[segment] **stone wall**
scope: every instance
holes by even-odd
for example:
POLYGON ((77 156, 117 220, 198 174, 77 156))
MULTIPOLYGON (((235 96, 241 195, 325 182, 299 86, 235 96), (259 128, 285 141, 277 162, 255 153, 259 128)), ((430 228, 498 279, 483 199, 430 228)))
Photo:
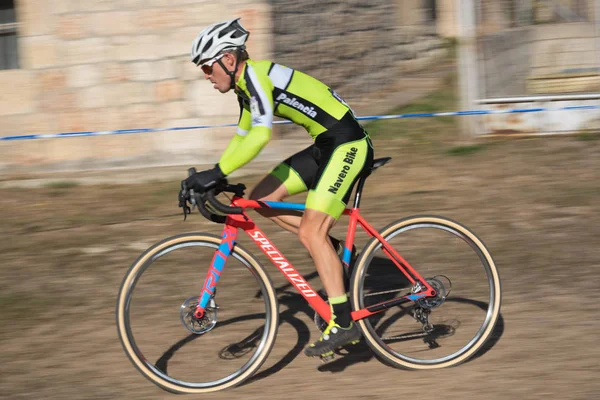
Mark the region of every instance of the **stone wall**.
POLYGON ((522 95, 526 94, 526 81, 529 74, 533 48, 532 39, 533 32, 531 27, 509 29, 481 37, 478 44, 481 70, 480 79, 482 84, 480 96, 484 98, 522 95))
POLYGON ((394 84, 406 74, 423 69, 445 54, 442 41, 436 33, 435 25, 423 23, 420 1, 410 0, 369 0, 335 0, 325 1, 309 0, 301 2, 290 0, 271 0, 274 34, 274 57, 278 62, 308 73, 329 85, 350 103, 359 114, 364 106, 382 99, 395 90, 394 84))
MULTIPOLYGON (((0 71, 0 136, 82 131, 104 131, 126 129, 210 125, 236 122, 238 111, 235 96, 217 93, 189 60, 189 50, 193 39, 202 28, 213 22, 241 16, 243 25, 252 32, 247 47, 253 59, 270 59, 316 76, 341 93, 359 114, 386 111, 394 104, 386 104, 387 95, 396 91, 394 84, 408 73, 426 68, 445 54, 433 24, 423 24, 420 17, 420 0, 323 1, 257 0, 98 0, 91 2, 68 0, 20 0, 16 2, 19 27, 19 49, 21 69, 0 71)), ((119 166, 142 166, 215 162, 235 130, 225 128, 106 136, 16 141, 0 141, 0 173, 12 172, 21 167, 44 170, 101 168, 119 166)), ((276 137, 285 131, 277 126, 276 137)))
MULTIPOLYGON (((270 6, 258 0, 223 0, 219 1, 177 0, 96 0, 92 2, 68 0, 17 0, 18 39, 21 69, 0 71, 0 136, 81 131, 102 131, 124 129, 208 125, 236 122, 239 109, 234 96, 221 96, 188 59, 193 38, 208 24, 238 16, 242 17, 245 26, 253 31, 248 49, 259 58, 271 57, 272 32, 270 6)), ((99 168, 109 165, 140 165, 188 162, 213 154, 215 146, 222 147, 233 131, 218 129, 78 138, 17 141, 0 141, 0 171, 17 166, 41 166, 45 168, 99 168)))

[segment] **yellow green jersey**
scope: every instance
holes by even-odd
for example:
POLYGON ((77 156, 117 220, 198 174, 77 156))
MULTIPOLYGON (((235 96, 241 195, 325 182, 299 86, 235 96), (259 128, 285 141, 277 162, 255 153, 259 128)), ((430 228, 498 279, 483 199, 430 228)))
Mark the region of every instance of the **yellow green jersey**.
POLYGON ((271 136, 272 126, 274 116, 284 118, 304 127, 314 140, 321 134, 330 129, 349 112, 353 115, 352 111, 342 98, 326 85, 314 78, 301 72, 270 61, 258 61, 248 60, 243 67, 236 85, 236 92, 240 106, 240 116, 236 134, 224 152, 219 162, 220 169, 227 175, 252 160, 268 142, 271 136))

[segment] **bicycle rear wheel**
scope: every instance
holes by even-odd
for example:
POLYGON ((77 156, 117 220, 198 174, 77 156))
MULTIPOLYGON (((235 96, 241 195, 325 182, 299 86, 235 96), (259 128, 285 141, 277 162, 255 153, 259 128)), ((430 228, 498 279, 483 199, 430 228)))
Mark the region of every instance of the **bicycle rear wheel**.
POLYGON ((124 349, 133 364, 144 376, 163 389, 178 393, 204 393, 224 389, 239 384, 252 375, 266 359, 274 343, 278 325, 277 299, 270 279, 260 263, 247 251, 236 244, 223 270, 214 295, 206 311, 206 319, 202 321, 193 320, 192 315, 213 257, 222 239, 216 236, 199 233, 178 235, 164 240, 148 249, 133 264, 125 276, 118 295, 116 312, 118 332, 124 349))
MULTIPOLYGON (((436 298, 402 304, 359 321, 359 325, 369 346, 381 360, 394 366, 412 369, 429 369, 447 367, 459 364, 475 354, 490 337, 499 316, 501 297, 500 279, 494 261, 482 241, 465 227, 449 219, 436 216, 414 216, 391 223, 379 233, 414 269, 439 292, 436 298)), ((354 309, 360 309, 395 298, 420 291, 416 285, 410 281, 383 251, 381 243, 374 237, 366 246, 357 262, 351 281, 351 296, 354 309)))

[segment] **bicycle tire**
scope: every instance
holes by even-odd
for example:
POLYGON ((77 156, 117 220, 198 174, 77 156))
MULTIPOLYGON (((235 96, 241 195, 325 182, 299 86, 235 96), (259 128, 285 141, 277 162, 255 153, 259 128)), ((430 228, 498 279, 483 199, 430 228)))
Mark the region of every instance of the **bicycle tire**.
MULTIPOLYGON (((463 347, 454 353, 444 357, 425 360, 407 356, 391 348, 382 338, 383 334, 378 332, 368 318, 360 319, 358 323, 366 342, 379 359, 385 363, 398 368, 411 369, 433 369, 449 367, 462 363, 474 355, 485 343, 491 336, 496 323, 500 314, 501 296, 501 284, 497 268, 491 255, 484 244, 477 236, 464 226, 454 221, 444 217, 431 215, 418 215, 405 218, 391 223, 382 229, 379 233, 387 241, 402 233, 423 227, 437 229, 452 233, 470 246, 483 264, 488 281, 489 289, 489 300, 484 321, 473 338, 463 347)), ((365 308, 367 294, 365 288, 365 282, 369 266, 373 261, 375 252, 382 247, 378 239, 372 238, 367 244, 361 253, 351 278, 351 299, 354 310, 365 308)), ((419 264, 410 263, 415 268, 419 273, 419 264)), ((396 249, 402 256, 402 251, 396 249)), ((395 267, 397 274, 400 271, 395 267)), ((440 308, 444 307, 443 303, 440 308)))
POLYGON ((139 372, 145 377, 164 390, 175 393, 196 394, 223 390, 238 385, 248 379, 257 371, 267 358, 275 341, 279 321, 277 297, 270 278, 263 266, 251 253, 236 243, 229 257, 234 258, 245 266, 254 276, 259 285, 265 305, 265 316, 266 322, 256 351, 250 360, 239 369, 230 375, 218 380, 209 382, 195 382, 181 381, 171 378, 163 371, 144 357, 135 341, 130 322, 129 307, 132 294, 140 278, 152 263, 160 258, 162 254, 168 254, 178 248, 193 246, 202 246, 217 250, 222 239, 214 235, 202 233, 188 233, 178 235, 165 239, 151 247, 139 256, 129 269, 124 278, 118 293, 116 312, 116 321, 119 338, 127 356, 139 372))

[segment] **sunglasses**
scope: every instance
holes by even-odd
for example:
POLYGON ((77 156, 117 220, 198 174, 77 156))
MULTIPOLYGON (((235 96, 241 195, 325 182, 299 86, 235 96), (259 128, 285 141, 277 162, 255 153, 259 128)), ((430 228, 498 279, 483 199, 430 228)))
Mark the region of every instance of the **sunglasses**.
POLYGON ((213 71, 213 64, 220 59, 226 54, 224 53, 221 54, 203 63, 200 63, 199 65, 204 73, 207 75, 212 75, 213 71))

